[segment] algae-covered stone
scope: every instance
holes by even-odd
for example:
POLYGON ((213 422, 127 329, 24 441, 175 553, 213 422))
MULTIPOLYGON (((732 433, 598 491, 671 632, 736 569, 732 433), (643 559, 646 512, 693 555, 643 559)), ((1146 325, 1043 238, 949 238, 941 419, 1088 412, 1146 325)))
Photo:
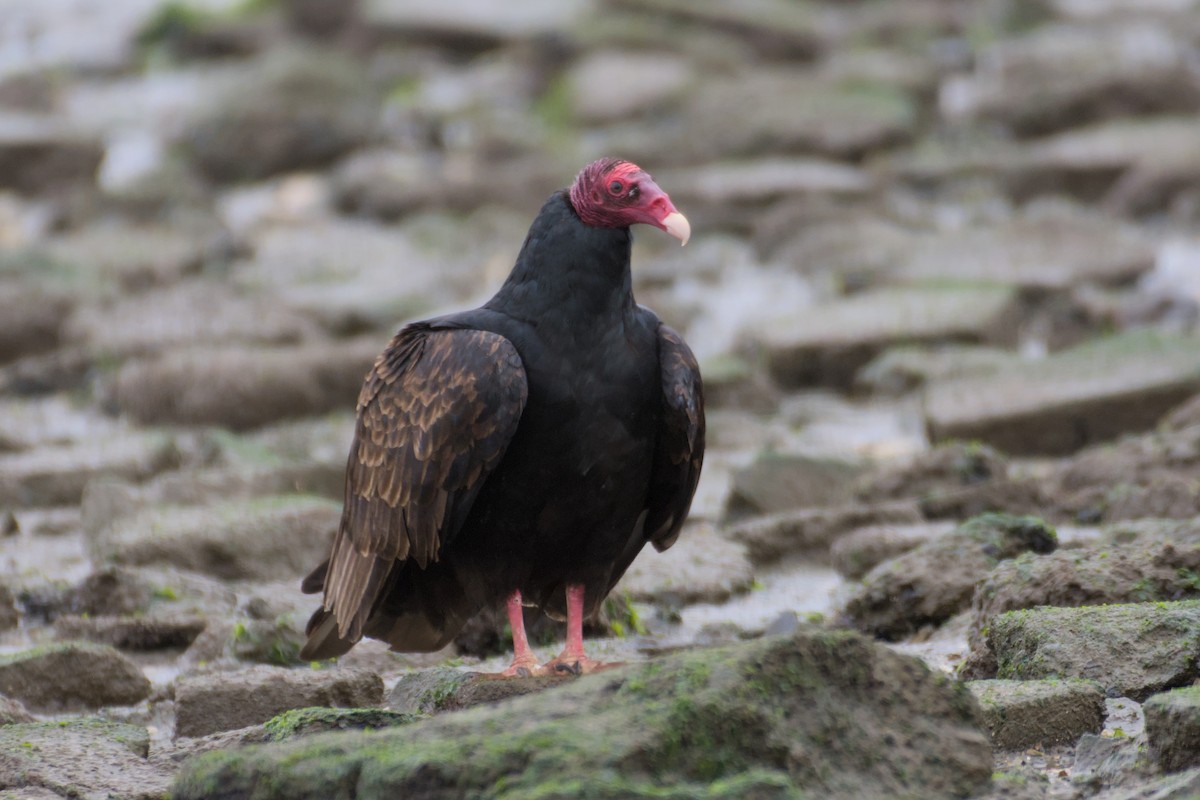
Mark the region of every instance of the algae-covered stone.
POLYGON ((979 703, 994 746, 1009 749, 1074 742, 1085 732, 1098 733, 1103 726, 1105 713, 1104 695, 1100 685, 1090 681, 1029 681, 987 680, 967 683, 979 703))
POLYGON ((968 521, 953 532, 928 542, 874 568, 864 577, 862 586, 847 600, 845 612, 851 623, 863 631, 887 638, 897 638, 930 624, 940 624, 968 606, 978 582, 1000 562, 1028 551, 1045 554, 1058 547, 1054 529, 1036 517, 1018 517, 1002 514, 985 514, 968 521))
POLYGON ((1165 771, 1173 771, 1200 766, 1200 686, 1193 686, 1153 695, 1143 705, 1148 742, 1152 757, 1165 771))
POLYGON ((423 719, 421 715, 377 708, 340 708, 311 707, 290 710, 273 718, 263 725, 271 741, 280 741, 327 731, 377 729, 405 725, 423 719))
POLYGON ((427 798, 674 797, 795 797, 808 790, 833 799, 872 796, 937 798, 973 795, 989 783, 992 767, 990 747, 980 726, 979 710, 967 689, 930 672, 923 664, 849 632, 830 632, 804 627, 791 637, 772 637, 723 649, 691 652, 584 677, 551 692, 440 716, 397 730, 322 734, 297 741, 202 755, 185 766, 172 791, 176 800, 199 798, 373 798, 415 796, 427 798))
POLYGON ((34 711, 57 711, 137 703, 150 695, 151 684, 137 665, 111 647, 83 642, 65 642, 18 652, 0 658, 0 693, 16 699, 34 711))
POLYGON ((176 735, 191 737, 263 723, 288 710, 316 706, 335 706, 354 708, 381 705, 383 698, 383 682, 373 671, 348 669, 311 670, 258 666, 237 672, 217 672, 185 677, 177 680, 175 692, 177 710, 176 735))
POLYGON ((962 673, 966 677, 993 677, 996 673, 994 657, 987 648, 984 632, 996 617, 1006 612, 1041 606, 1063 607, 1185 599, 1200 596, 1194 577, 1200 570, 1200 548, 1166 541, 1137 542, 1109 547, 1067 548, 1045 555, 1030 553, 1000 564, 979 584, 972 600, 972 621, 968 636, 972 651, 962 673))
POLYGON ((987 631, 987 640, 997 659, 997 677, 1008 679, 1079 678, 1098 681, 1108 691, 1140 701, 1162 689, 1186 685, 1200 677, 1196 654, 1200 649, 1200 601, 1190 601, 1129 604, 1075 608, 1042 608, 1005 613, 992 621, 987 631))
POLYGON ((166 794, 170 778, 169 770, 147 760, 150 736, 145 728, 93 718, 0 726, 0 786, 9 789, 39 788, 54 791, 53 797, 107 798, 118 797, 133 800, 161 800, 166 794))

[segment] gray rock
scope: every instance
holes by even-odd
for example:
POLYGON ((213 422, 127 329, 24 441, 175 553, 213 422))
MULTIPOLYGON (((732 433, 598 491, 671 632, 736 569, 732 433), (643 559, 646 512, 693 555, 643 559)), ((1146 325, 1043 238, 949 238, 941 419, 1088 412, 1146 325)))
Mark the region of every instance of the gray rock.
POLYGON ((582 0, 541 0, 525 3, 518 7, 500 6, 485 0, 474 0, 451 7, 434 0, 362 0, 361 19, 367 30, 377 37, 388 39, 412 40, 431 39, 471 51, 494 46, 504 41, 529 39, 566 31, 579 19, 587 6, 582 0))
MULTIPOLYGON (((293 604, 285 600, 257 595, 246 602, 240 610, 243 614, 226 634, 222 652, 240 660, 284 666, 295 666, 305 663, 300 660, 299 653, 307 638, 304 631, 308 616, 308 607, 312 602, 305 603, 304 611, 298 615, 293 604)), ((216 632, 222 633, 219 627, 216 632)))
POLYGON ((335 501, 304 495, 282 495, 239 501, 235 500, 207 507, 189 506, 150 508, 117 519, 109 526, 90 534, 88 548, 97 563, 111 562, 131 566, 155 565, 176 567, 228 580, 249 579, 267 580, 299 577, 326 556, 340 516, 340 508, 335 501))
POLYGON ((881 395, 898 396, 906 394, 931 382, 968 376, 988 374, 1011 365, 1020 360, 1020 356, 1012 351, 999 348, 968 345, 946 344, 933 347, 909 346, 902 345, 886 349, 857 373, 854 388, 881 395))
POLYGON ((837 48, 828 53, 817 66, 823 76, 836 82, 886 85, 925 98, 934 96, 939 82, 938 67, 934 58, 924 52, 914 51, 899 45, 887 46, 858 46, 851 48, 837 48))
POLYGON ((695 205, 732 204, 760 205, 797 195, 831 195, 837 197, 861 198, 873 189, 872 177, 865 171, 839 162, 807 158, 765 158, 756 160, 724 161, 704 166, 672 170, 656 176, 663 186, 669 186, 672 199, 680 207, 687 207, 690 215, 695 205))
MULTIPOLYGON (((350 447, 339 448, 336 464, 329 461, 298 463, 284 460, 249 443, 240 442, 236 458, 260 462, 197 470, 187 469, 165 473, 141 486, 117 479, 97 479, 87 484, 82 501, 82 529, 90 536, 97 535, 118 519, 153 506, 202 506, 288 494, 305 494, 341 500, 344 492, 345 454, 350 447)), ((352 423, 346 423, 347 438, 352 430, 352 423)))
POLYGON ((1114 790, 1102 795, 1103 800, 1192 800, 1200 791, 1200 769, 1194 769, 1161 778, 1139 786, 1114 790))
POLYGON ((20 619, 20 614, 17 608, 14 596, 8 586, 0 584, 0 632, 11 630, 19 626, 20 619))
POLYGON ((122 650, 146 651, 187 648, 206 627, 207 622, 203 617, 191 616, 168 617, 160 616, 122 617, 106 616, 90 617, 64 616, 55 621, 55 634, 58 639, 73 640, 85 640, 109 645, 122 650))
POLYGON ((176 681, 175 694, 177 715, 175 734, 181 737, 194 737, 263 723, 288 710, 313 706, 335 706, 347 708, 378 706, 383 702, 383 682, 376 673, 358 670, 337 669, 313 670, 257 666, 237 672, 219 672, 183 677, 176 681))
POLYGON ((568 675, 560 676, 524 677, 499 680, 488 674, 463 671, 449 667, 438 667, 431 669, 412 672, 401 677, 388 693, 387 708, 406 713, 427 715, 496 703, 510 698, 522 696, 573 683, 576 677, 568 675))
POLYGON ((862 468, 857 464, 840 459, 815 457, 799 454, 787 454, 767 451, 760 454, 753 463, 735 471, 729 503, 729 514, 735 517, 757 514, 783 512, 801 508, 819 506, 827 507, 841 505, 850 501, 854 480, 861 474, 862 468))
MULTIPOLYGON (((1014 200, 1023 201, 1043 195, 1060 196, 1067 193, 1089 203, 1101 200, 1106 211, 1124 214, 1165 210, 1180 194, 1186 194, 1188 182, 1200 169, 1200 160, 1193 146, 1200 127, 1200 116, 1170 116, 1109 120, 1018 145, 1006 140, 970 140, 956 143, 926 142, 912 151, 897 154, 882 168, 886 173, 921 187, 938 186, 945 188, 984 181, 995 184, 1014 200)), ((1106 260, 1102 254, 1096 253, 1100 264, 1106 260)))
POLYGON ((1200 156, 1194 146, 1200 127, 1200 116, 1168 116, 1114 120, 1068 131, 1033 142, 1024 157, 1025 166, 1020 181, 1032 190, 1050 190, 1051 184, 1068 189, 1084 200, 1100 199, 1107 210, 1118 213, 1145 213, 1166 209, 1200 167, 1200 156))
POLYGON ((659 19, 673 24, 670 29, 678 34, 681 26, 690 33, 710 29, 745 42, 753 52, 793 59, 809 59, 823 49, 828 33, 826 21, 809 7, 780 0, 763 0, 754 3, 736 4, 723 3, 718 0, 645 0, 617 0, 610 5, 638 12, 636 19, 646 26, 659 19))
POLYGON ((1200 551, 1193 545, 1180 545, 1159 541, 1103 547, 1070 548, 1046 555, 1025 555, 997 567, 979 584, 972 601, 972 620, 969 632, 971 655, 963 669, 965 674, 984 678, 995 675, 994 655, 986 648, 986 632, 998 616, 1006 612, 1042 606, 1072 607, 1113 603, 1131 603, 1197 597, 1200 593, 1190 577, 1200 571, 1200 551))
POLYGON ((1147 736, 1151 756, 1164 771, 1177 771, 1200 765, 1200 687, 1193 686, 1153 695, 1143 703, 1147 736))
POLYGON ((27 615, 47 624, 64 615, 95 616, 139 615, 150 609, 154 589, 144 577, 124 568, 108 568, 93 572, 76 586, 51 585, 38 587, 25 587, 21 594, 21 601, 27 615))
POLYGON ((379 105, 360 65, 334 53, 279 51, 268 54, 243 77, 238 86, 192 120, 182 135, 183 144, 201 171, 219 181, 241 181, 258 179, 284 171, 324 166, 352 149, 366 145, 373 135, 379 105))
POLYGON ((46 115, 0 111, 0 185, 7 189, 30 194, 62 191, 71 186, 92 184, 104 152, 102 143, 94 138, 77 132, 60 119, 46 115))
POLYGON ((989 680, 966 683, 979 702, 994 748, 1014 749, 1074 742, 1085 733, 1098 733, 1103 726, 1105 711, 1104 693, 1099 685, 1090 681, 1021 681, 989 680))
POLYGON ((1080 678, 1099 682, 1105 689, 1140 701, 1163 689, 1187 685, 1200 676, 1193 654, 1200 643, 1200 600, 1161 603, 1143 603, 1075 608, 1042 608, 1011 612, 992 619, 985 636, 998 661, 997 677, 1008 679, 1080 678))
POLYGON ((59 344, 64 320, 73 304, 67 296, 35 286, 12 282, 2 282, 0 286, 0 363, 12 361, 22 357, 51 350, 59 344))
POLYGON ((119 370, 110 393, 114 407, 142 424, 214 424, 236 429, 247 429, 290 418, 351 408, 366 374, 383 344, 373 338, 307 346, 283 347, 245 347, 237 346, 172 350, 156 356, 127 360, 119 370))
POLYGON ((18 700, 4 696, 0 696, 0 726, 20 723, 33 722, 35 718, 26 709, 18 700))
POLYGON ((84 387, 95 364, 90 355, 77 347, 68 347, 36 355, 27 356, 0 368, 0 393, 17 396, 42 395, 77 391, 84 387))
MULTIPOLYGON (((38 249, 71 272, 82 285, 113 284, 129 290, 168 285, 198 271, 203 265, 211 247, 211 237, 203 233, 191 231, 181 226, 131 225, 112 222, 78 229, 48 239, 38 249)), ((219 311, 218 304, 214 304, 204 310, 209 313, 219 311)), ((187 310, 181 306, 172 310, 178 312, 187 310)))
POLYGON ((867 292, 824 304, 786 319, 763 319, 753 334, 763 349, 772 376, 784 386, 820 385, 847 388, 853 384, 856 372, 889 346, 902 342, 938 343, 967 342, 999 344, 1009 342, 1015 334, 1016 294, 1010 289, 992 286, 971 287, 942 287, 889 289, 867 292))
POLYGON ((18 700, 34 711, 51 712, 137 703, 149 696, 152 687, 138 666, 111 647, 81 642, 63 642, 6 655, 0 663, 0 693, 18 700))
POLYGON ((836 539, 831 545, 830 556, 833 567, 844 577, 851 580, 859 580, 879 564, 913 550, 923 544, 947 534, 955 528, 954 524, 948 521, 913 524, 872 525, 858 528, 836 539))
POLYGON ((74 444, 41 447, 20 453, 0 454, 0 505, 14 507, 71 505, 80 503, 87 482, 97 478, 114 477, 140 481, 178 464, 180 456, 173 437, 165 434, 124 432, 113 435, 103 435, 74 444))
POLYGON ((1155 244, 1135 229, 1100 215, 1046 212, 1039 215, 1030 214, 995 226, 977 227, 919 237, 912 248, 903 254, 895 268, 894 279, 905 282, 940 281, 977 282, 984 284, 1012 285, 1027 290, 1062 290, 1084 282, 1114 285, 1126 284, 1152 269, 1155 262, 1155 244))
POLYGON ((1017 517, 1001 514, 986 514, 967 521, 953 532, 927 542, 904 554, 880 564, 864 576, 862 584, 846 601, 844 612, 851 623, 860 630, 889 639, 896 639, 912 633, 927 625, 938 625, 968 607, 977 584, 1002 561, 1026 552, 1045 553, 1053 551, 1058 545, 1055 530, 1036 517, 1017 517))
POLYGON ((950 119, 988 119, 1003 122, 1022 134, 1037 134, 1109 117, 1151 112, 1194 111, 1200 107, 1200 80, 1194 72, 1188 43, 1163 26, 1145 22, 1107 26, 1048 25, 1025 35, 990 45, 979 55, 975 75, 951 79, 941 88, 940 111, 950 119))
POLYGON ((94 408, 80 407, 64 397, 30 399, 0 399, 0 453, 28 451, 47 445, 52 446, 129 433, 129 428, 94 408))
POLYGON ((958 439, 978 440, 1013 454, 1067 454, 1087 445, 1151 427, 1170 409, 1200 390, 1200 348, 1196 339, 1142 331, 1112 336, 990 375, 939 382, 928 387, 925 396, 926 425, 933 440, 958 439))
POLYGON ((1162 426, 1169 430, 1179 431, 1196 426, 1200 426, 1200 393, 1193 397, 1168 413, 1162 420, 1162 426))
POLYGON ((1130 775, 1135 772, 1140 748, 1144 748, 1144 737, 1111 737, 1085 732, 1078 740, 1072 772, 1077 782, 1094 787, 1119 784, 1127 781, 1130 775))
POLYGON ((253 260, 237 265, 236 282, 248 292, 255 292, 319 322, 324 328, 338 335, 372 329, 393 330, 397 321, 427 313, 477 289, 480 276, 476 263, 435 256, 419 246, 412 235, 369 220, 329 219, 296 226, 274 226, 255 238, 253 260), (405 276, 401 282, 394 279, 399 273, 405 276))
POLYGON ((747 557, 745 547, 724 537, 709 523, 693 522, 686 525, 677 542, 668 550, 662 553, 645 550, 636 558, 615 589, 617 594, 627 593, 632 599, 678 606, 701 602, 720 603, 749 590, 754 580, 753 569, 747 557))
POLYGON ((805 553, 820 560, 835 539, 843 533, 865 525, 882 524, 913 524, 924 520, 915 503, 901 501, 875 504, 852 504, 839 507, 808 509, 769 515, 740 522, 730 527, 725 535, 732 540, 744 544, 752 563, 758 565, 772 562, 787 554, 805 553))
POLYGON ((693 67, 685 58, 665 53, 652 53, 600 51, 586 56, 573 66, 567 77, 571 88, 570 95, 574 116, 583 123, 613 121, 656 109, 678 98, 693 80, 693 67))
POLYGON ((1200 513, 1200 498, 1185 490, 1200 474, 1200 425, 1179 429, 1162 429, 1135 436, 1125 436, 1113 444, 1091 446, 1060 465, 1050 478, 1059 507, 1079 517, 1113 522, 1146 518, 1190 519, 1200 513))
POLYGON ((887 85, 840 85, 798 70, 764 69, 712 79, 706 83, 704 91, 690 95, 679 119, 679 131, 673 136, 664 131, 659 142, 661 163, 695 163, 717 157, 726 158, 777 152, 820 154, 837 158, 856 158, 868 152, 907 141, 915 130, 916 116, 913 98, 887 85), (706 131, 703 137, 694 136, 696 130, 706 131), (780 97, 789 97, 789 102, 779 102, 780 97))
POLYGON ((131 296, 120 297, 109 303, 82 306, 66 326, 65 337, 99 356, 110 359, 152 354, 195 346, 235 344, 293 344, 316 337, 318 330, 310 321, 267 296, 251 297, 214 282, 199 280, 131 296))
POLYGON ((784 201, 765 213, 759 212, 753 228, 755 245, 774 260, 811 274, 834 277, 846 288, 860 290, 877 285, 884 281, 901 259, 906 258, 919 239, 915 231, 894 221, 866 211, 813 213, 811 198, 793 198, 790 202, 784 201))
MULTIPOLYGON (((0 786, 25 792, 48 791, 50 797, 108 798, 119 797, 131 800, 158 800, 166 794, 171 777, 170 771, 148 761, 149 737, 146 728, 93 718, 67 720, 0 726, 0 748, 6 755, 0 762, 0 786)), ((16 797, 35 798, 42 796, 35 793, 22 793, 16 797)))
POLYGON ((777 637, 721 650, 699 651, 585 677, 545 693, 437 717, 412 727, 369 734, 341 733, 207 757, 185 766, 172 791, 177 800, 210 796, 209 787, 220 784, 226 797, 327 797, 338 786, 354 785, 360 799, 418 793, 432 798, 491 792, 499 779, 512 796, 549 796, 590 790, 603 798, 647 796, 669 785, 682 796, 771 797, 812 790, 831 798, 917 794, 930 798, 971 795, 990 780, 991 751, 979 726, 978 709, 966 689, 936 677, 920 664, 853 635, 802 629, 791 637, 777 637), (306 768, 301 775, 281 765, 294 762, 301 747, 306 768), (854 735, 829 737, 829 730, 851 730, 854 735), (497 739, 491 729, 509 732, 497 739), (262 794, 269 779, 272 794, 262 794))

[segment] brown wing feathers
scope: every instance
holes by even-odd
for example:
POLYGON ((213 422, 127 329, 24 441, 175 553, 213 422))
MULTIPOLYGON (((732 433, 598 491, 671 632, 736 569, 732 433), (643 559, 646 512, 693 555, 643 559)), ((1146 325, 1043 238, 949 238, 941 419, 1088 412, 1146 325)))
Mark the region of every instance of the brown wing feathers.
POLYGON ((472 330, 435 330, 412 326, 401 331, 377 361, 360 394, 355 439, 348 462, 343 516, 332 552, 325 587, 325 608, 334 612, 340 638, 358 639, 386 577, 398 561, 412 559, 422 568, 438 558, 439 548, 456 533, 446 525, 451 518, 460 522, 464 514, 455 514, 458 504, 472 501, 486 475, 498 464, 515 430, 526 400, 527 388, 522 363, 512 344, 497 334, 472 330))

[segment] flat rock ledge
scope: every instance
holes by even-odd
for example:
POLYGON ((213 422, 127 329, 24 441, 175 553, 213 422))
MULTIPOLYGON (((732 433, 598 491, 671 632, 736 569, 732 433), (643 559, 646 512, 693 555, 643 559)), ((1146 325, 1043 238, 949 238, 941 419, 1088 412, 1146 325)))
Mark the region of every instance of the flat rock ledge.
POLYGON ((918 661, 891 651, 855 633, 803 627, 789 637, 771 637, 726 648, 695 651, 587 676, 542 693, 452 713, 386 731, 323 733, 295 741, 207 753, 187 763, 172 788, 174 800, 356 797, 360 800, 388 797, 456 798, 467 796, 509 798, 587 796, 600 798, 697 797, 789 797, 808 790, 829 798, 880 796, 935 798, 973 796, 991 780, 992 756, 976 702, 966 687, 935 674, 918 661))
POLYGON ((1100 685, 1092 681, 1066 680, 1013 681, 1009 680, 970 681, 967 685, 978 701, 994 746, 1003 750, 1075 742, 1083 733, 1099 733, 1103 726, 1105 714, 1104 694, 1100 685))
POLYGON ((1188 685, 1200 677, 1200 667, 1194 655, 1200 650, 1200 600, 1063 608, 1039 608, 1006 613, 991 621, 985 637, 997 660, 997 677, 1016 680, 1081 678, 1096 681, 1112 696, 1126 696, 1140 702, 1158 691, 1188 685))
POLYGON ((1192 686, 1157 694, 1148 699, 1143 706, 1150 754, 1164 771, 1176 771, 1192 767, 1200 767, 1200 686, 1192 686))

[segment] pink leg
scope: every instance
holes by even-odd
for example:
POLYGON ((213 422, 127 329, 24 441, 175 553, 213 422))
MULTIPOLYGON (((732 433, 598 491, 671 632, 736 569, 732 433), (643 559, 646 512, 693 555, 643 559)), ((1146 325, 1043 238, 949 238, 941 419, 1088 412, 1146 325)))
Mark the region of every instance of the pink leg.
POLYGON ((574 660, 579 662, 585 658, 583 644, 584 585, 571 585, 566 588, 567 608, 568 615, 565 647, 557 660, 564 661, 574 660))
POLYGON ((522 600, 519 590, 515 590, 506 601, 507 613, 512 633, 514 652, 514 658, 511 665, 499 675, 503 677, 526 677, 541 674, 545 674, 546 670, 538 665, 537 660, 529 645, 524 625, 522 600))
POLYGON ((562 673, 583 674, 618 665, 597 662, 585 656, 583 642, 583 622, 585 603, 585 590, 583 584, 567 585, 566 593, 567 615, 567 636, 564 649, 556 658, 543 667, 551 674, 562 673))

